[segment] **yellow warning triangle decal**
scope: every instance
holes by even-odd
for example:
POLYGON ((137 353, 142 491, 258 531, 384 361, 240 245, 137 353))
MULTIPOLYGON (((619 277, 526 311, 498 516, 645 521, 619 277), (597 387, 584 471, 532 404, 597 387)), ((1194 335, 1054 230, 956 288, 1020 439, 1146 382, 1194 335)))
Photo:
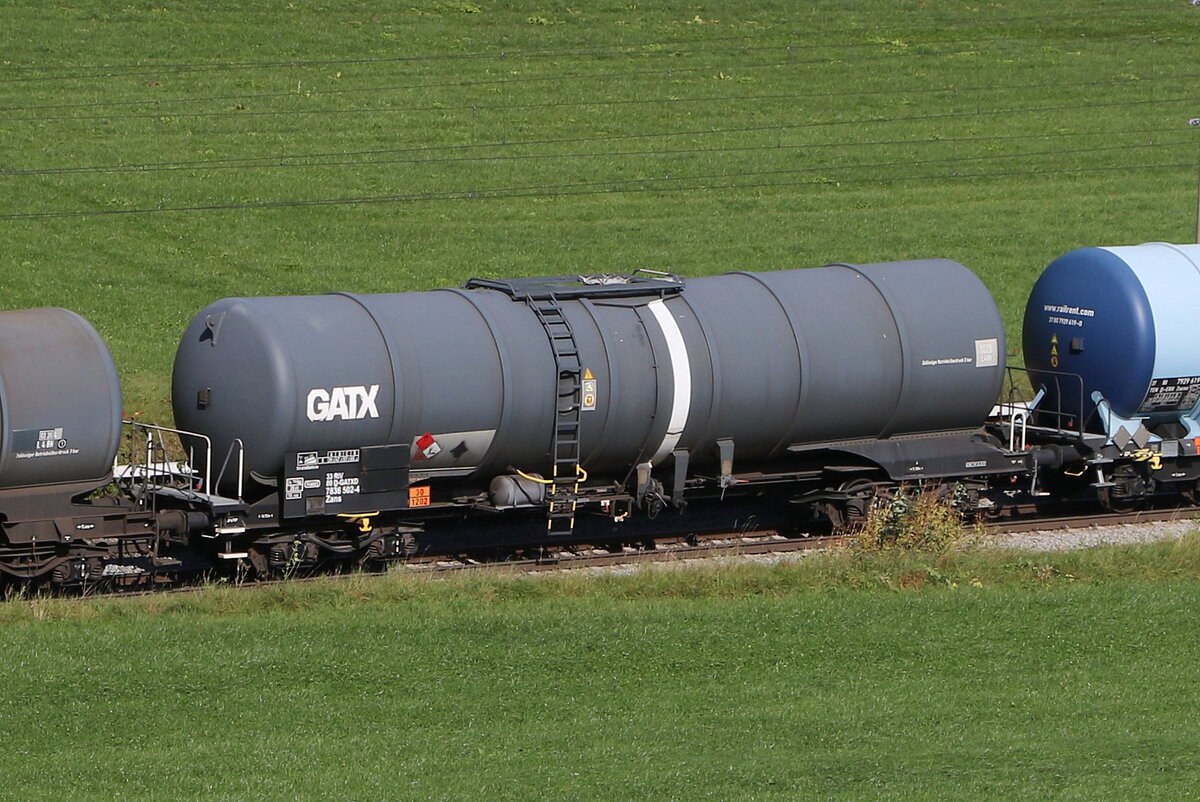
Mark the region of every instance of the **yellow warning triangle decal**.
POLYGON ((583 376, 583 380, 593 380, 594 377, 590 369, 585 369, 583 376))
POLYGON ((1051 344, 1053 345, 1057 345, 1059 341, 1056 334, 1052 334, 1051 344))
POLYGON ((1050 352, 1052 356, 1056 356, 1058 355, 1058 351, 1057 347, 1052 347, 1050 352))

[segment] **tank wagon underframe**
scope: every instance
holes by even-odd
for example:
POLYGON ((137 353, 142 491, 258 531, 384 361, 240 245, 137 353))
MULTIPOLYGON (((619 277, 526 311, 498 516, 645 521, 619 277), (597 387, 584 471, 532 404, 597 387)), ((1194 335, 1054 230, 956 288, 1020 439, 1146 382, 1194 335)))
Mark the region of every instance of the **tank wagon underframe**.
MULTIPOLYGON (((686 451, 676 451, 674 464, 660 477, 645 462, 627 482, 583 482, 574 493, 573 541, 591 543, 640 542, 687 532, 706 533, 768 528, 789 532, 813 527, 823 515, 837 522, 842 509, 868 491, 894 489, 902 485, 934 485, 943 481, 969 491, 974 508, 985 512, 997 506, 1016 478, 1030 475, 1031 457, 999 450, 971 429, 881 443, 865 440, 857 443, 813 444, 795 449, 784 463, 745 472, 736 468, 734 443, 722 443, 725 459, 712 465, 717 470, 690 472, 686 451)), ((288 516, 277 495, 246 504, 197 492, 157 489, 177 503, 190 498, 189 508, 214 521, 212 547, 215 558, 248 560, 260 571, 307 567, 323 560, 354 559, 380 562, 425 553, 451 553, 476 549, 519 548, 565 540, 547 527, 547 486, 534 482, 523 502, 497 507, 491 494, 471 485, 421 482, 400 496, 407 503, 395 508, 368 505, 334 516, 311 513, 288 516)), ((351 466, 341 465, 335 483, 362 478, 351 466)))

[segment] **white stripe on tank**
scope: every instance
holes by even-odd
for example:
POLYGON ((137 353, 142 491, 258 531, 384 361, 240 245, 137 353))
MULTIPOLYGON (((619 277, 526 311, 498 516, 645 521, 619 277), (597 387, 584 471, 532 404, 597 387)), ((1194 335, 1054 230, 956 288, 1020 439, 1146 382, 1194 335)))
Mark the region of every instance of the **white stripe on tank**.
POLYGON ((676 448, 688 419, 692 392, 690 362, 684 337, 673 315, 662 299, 656 299, 647 305, 658 323, 666 341, 671 367, 673 386, 673 396, 671 412, 665 436, 651 460, 651 464, 658 464, 676 448))

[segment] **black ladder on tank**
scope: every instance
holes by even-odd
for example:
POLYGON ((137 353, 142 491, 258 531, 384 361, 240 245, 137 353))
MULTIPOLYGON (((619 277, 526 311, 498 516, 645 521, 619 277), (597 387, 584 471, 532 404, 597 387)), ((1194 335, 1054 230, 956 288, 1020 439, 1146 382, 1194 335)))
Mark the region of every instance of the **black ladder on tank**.
POLYGON ((582 367, 575 335, 556 296, 551 293, 540 297, 527 296, 526 300, 545 330, 553 351, 557 374, 556 405, 552 447, 553 471, 547 490, 548 513, 547 530, 550 535, 566 536, 573 531, 580 477, 580 443, 581 381, 582 367))
POLYGON ((577 341, 559 303, 564 300, 631 298, 648 299, 673 296, 683 292, 684 282, 679 276, 640 269, 629 275, 607 274, 588 276, 549 276, 504 280, 473 278, 464 284, 464 290, 489 290, 503 293, 517 302, 523 302, 531 308, 545 330, 553 351, 557 372, 556 406, 552 447, 553 473, 551 480, 545 480, 548 509, 548 532, 552 535, 569 535, 573 530, 579 489, 586 476, 580 465, 580 427, 583 375, 577 341))

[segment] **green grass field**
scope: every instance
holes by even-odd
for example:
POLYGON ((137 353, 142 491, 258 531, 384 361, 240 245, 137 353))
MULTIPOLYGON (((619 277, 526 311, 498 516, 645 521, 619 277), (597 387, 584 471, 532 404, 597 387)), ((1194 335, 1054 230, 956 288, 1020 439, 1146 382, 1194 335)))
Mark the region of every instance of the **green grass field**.
MULTIPOLYGON (((582 2, 130 2, 9 0, 0 6, 0 308, 65 305, 95 322, 121 367, 129 413, 167 423, 170 364, 182 327, 205 304, 226 295, 404 291, 499 276, 663 269, 690 275, 944 256, 971 266, 996 294, 1015 350, 1025 295, 1047 261, 1076 246, 1194 239, 1200 166, 1198 14, 1185 0, 1019 0, 968 4, 902 0, 734 3, 582 2)), ((974 555, 947 561, 842 555, 798 569, 713 569, 651 579, 414 581, 400 577, 148 600, 13 601, 0 604, 0 651, 8 669, 0 703, 0 798, 601 799, 1182 799, 1196 796, 1198 545, 1065 556, 974 555)))
POLYGON ((733 566, 625 577, 459 578, 439 582, 406 575, 146 599, 12 602, 0 608, 0 643, 9 670, 0 704, 0 732, 8 753, 0 768, 0 796, 25 799, 101 798, 318 799, 1184 799, 1196 796, 1200 646, 1191 635, 1200 594, 1200 540, 1060 556, 965 552, 948 559, 837 554, 779 567, 733 566))
POLYGON ((110 342, 123 372, 130 410, 168 421, 167 387, 174 345, 186 321, 211 300, 228 295, 419 290, 469 278, 658 268, 690 275, 938 256, 958 259, 980 274, 998 297, 1015 349, 1024 296, 1046 262, 1074 246, 1194 238, 1199 132, 1186 124, 1200 113, 1195 54, 1197 10, 1178 0, 960 3, 900 2, 627 3, 326 2, 119 4, 84 0, 70 3, 8 2, 0 10, 0 229, 6 307, 63 304, 92 319, 110 342))

